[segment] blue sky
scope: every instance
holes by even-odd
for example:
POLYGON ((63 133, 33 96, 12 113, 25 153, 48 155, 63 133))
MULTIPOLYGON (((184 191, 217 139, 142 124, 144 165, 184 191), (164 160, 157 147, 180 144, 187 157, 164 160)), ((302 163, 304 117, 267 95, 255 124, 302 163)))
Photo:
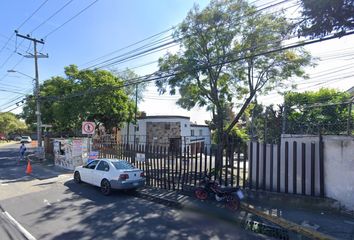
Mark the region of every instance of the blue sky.
MULTIPOLYGON (((79 65, 112 51, 123 47, 169 28, 181 22, 193 5, 193 1, 171 0, 167 1, 161 0, 153 0, 149 1, 139 0, 120 1, 114 0, 100 0, 85 12, 45 39, 45 45, 42 52, 49 54, 49 59, 39 59, 40 80, 42 81, 54 75, 61 74, 64 66, 71 64, 79 65)), ((0 29, 0 50, 6 41, 6 37, 12 36, 14 30, 18 28, 22 22, 42 4, 44 0, 27 1, 17 0, 6 0, 1 2, 0 29)), ((2 66, 14 50, 16 38, 14 37, 0 55, 0 83, 1 89, 6 89, 17 92, 25 92, 32 87, 31 79, 12 73, 5 77, 7 70, 12 68, 22 57, 15 54, 2 66)), ((32 36, 40 39, 94 1, 82 0, 74 0, 61 12, 33 33, 32 36)), ((60 1, 49 0, 30 20, 19 29, 20 33, 27 34, 70 0, 60 1)), ((29 75, 34 76, 34 68, 33 59, 25 58, 15 69, 29 75)), ((0 106, 19 94, 0 92, 0 106)), ((23 53, 27 49, 29 42, 25 40, 18 50, 23 53)), ((197 1, 201 6, 205 6, 208 1, 197 1)), ((21 38, 17 40, 17 45, 22 42, 21 38)), ((129 67, 133 65, 127 64, 121 67, 129 67)), ((121 65, 116 67, 120 69, 121 65)))
MULTIPOLYGON (((166 0, 100 0, 82 14, 45 39, 45 45, 41 52, 49 54, 49 59, 39 59, 39 72, 41 81, 63 73, 63 67, 72 64, 81 65, 103 55, 138 41, 176 25, 182 21, 196 1, 203 8, 210 1, 166 0)), ((15 73, 6 74, 8 70, 21 60, 21 55, 15 54, 9 59, 15 48, 16 39, 15 36, 0 54, 0 111, 6 111, 16 107, 15 102, 4 105, 21 94, 3 92, 1 89, 14 92, 29 93, 33 86, 31 79, 15 73)), ((25 1, 21 0, 2 0, 1 4, 0 25, 0 50, 7 40, 20 25, 44 0, 25 1)), ((138 105, 140 109, 146 111, 148 115, 159 114, 183 115, 190 116, 192 121, 203 123, 205 119, 210 119, 210 114, 197 108, 190 112, 181 109, 174 104, 176 97, 159 97, 154 87, 149 87, 146 96, 146 100, 138 105)), ((95 0, 74 0, 61 12, 31 34, 35 38, 43 38, 52 30, 59 26, 95 0)), ((30 20, 19 29, 20 33, 27 34, 65 4, 70 1, 49 0, 30 20)), ((350 37, 321 44, 307 48, 314 54, 322 55, 324 51, 338 51, 344 48, 353 48, 354 37, 350 37)), ((128 67, 135 67, 157 59, 164 54, 164 51, 114 67, 119 70, 128 67)), ((334 61, 319 62, 317 68, 308 70, 315 74, 328 68, 350 63, 354 63, 353 57, 342 61, 334 61)), ((23 73, 34 76, 34 60, 25 57, 15 69, 23 73)), ((353 77, 341 82, 337 82, 328 85, 344 90, 354 84, 353 77)), ((134 70, 140 74, 147 74, 155 70, 157 64, 153 64, 134 70)), ((24 41, 21 46, 22 39, 17 39, 18 52, 24 53, 28 48, 30 42, 24 41)), ((264 101, 274 102, 277 96, 267 96, 264 101)), ((22 109, 18 108, 13 112, 17 113, 22 109)), ((278 96, 277 101, 282 101, 278 96)))

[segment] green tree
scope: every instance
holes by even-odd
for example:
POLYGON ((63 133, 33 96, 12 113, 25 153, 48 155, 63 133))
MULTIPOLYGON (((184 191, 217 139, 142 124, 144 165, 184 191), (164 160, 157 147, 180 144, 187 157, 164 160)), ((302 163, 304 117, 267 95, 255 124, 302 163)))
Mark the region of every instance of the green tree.
POLYGON ((248 113, 247 128, 251 139, 255 140, 262 141, 269 143, 270 142, 274 142, 272 143, 278 142, 281 136, 282 126, 282 120, 284 108, 283 105, 275 105, 265 106, 256 102, 249 105, 248 109, 249 115, 248 113))
POLYGON ((134 102, 137 96, 138 103, 142 101, 143 101, 143 94, 147 86, 147 83, 141 82, 143 83, 134 84, 130 84, 131 82, 139 77, 140 76, 133 71, 127 68, 123 71, 119 72, 115 70, 112 70, 112 73, 125 82, 128 85, 124 88, 127 94, 134 102))
MULTIPOLYGON (((342 92, 332 89, 323 88, 318 91, 309 91, 302 93, 289 93, 285 95, 286 116, 287 127, 286 132, 295 134, 297 133, 318 134, 320 130, 324 134, 342 134, 347 132, 347 121, 349 116, 348 107, 348 102, 351 102, 350 94, 346 92, 342 92)), ((352 118, 354 117, 354 113, 352 112, 352 118)))
POLYGON ((5 113, 0 113, 0 133, 3 133, 7 135, 10 133, 22 133, 22 132, 27 130, 27 127, 25 123, 18 118, 15 114, 8 112, 3 112, 5 113))
POLYGON ((260 53, 281 47, 283 41, 293 29, 282 14, 262 13, 257 11, 255 7, 242 0, 226 0, 222 1, 213 1, 202 11, 196 6, 189 12, 186 18, 179 26, 174 34, 175 39, 180 42, 180 51, 174 54, 169 53, 159 60, 160 71, 167 73, 170 76, 155 82, 161 94, 169 91, 173 96, 178 90, 181 96, 177 103, 182 107, 189 110, 195 106, 205 107, 212 112, 212 122, 217 132, 217 142, 222 143, 225 135, 231 132, 256 94, 266 93, 275 87, 285 87, 281 82, 295 75, 301 77, 305 75, 303 68, 311 63, 311 56, 301 48, 266 54, 258 54, 260 53), (236 101, 235 107, 239 109, 232 122, 225 122, 229 106, 236 101))
POLYGON ((129 118, 127 120, 127 134, 128 140, 130 134, 129 132, 130 128, 130 124, 132 121, 135 125, 136 123, 136 119, 139 115, 137 107, 137 104, 142 101, 143 101, 143 94, 146 88, 147 84, 148 83, 130 84, 130 83, 139 77, 136 73, 129 69, 126 69, 125 71, 119 72, 115 70, 111 71, 119 78, 123 80, 126 84, 125 90, 127 95, 129 96, 131 100, 135 102, 135 105, 134 112, 130 112, 129 118))
MULTIPOLYGON (((83 120, 94 121, 99 124, 103 124, 108 132, 114 127, 119 126, 133 116, 135 106, 134 102, 130 99, 123 86, 125 81, 113 75, 111 72, 103 70, 79 70, 75 65, 71 65, 65 68, 65 73, 66 77, 53 77, 42 84, 40 88, 40 92, 42 107, 42 123, 53 124, 53 131, 59 131, 72 132, 81 128, 81 124, 83 120)), ((26 105, 23 109, 23 116, 29 124, 34 120, 34 98, 26 103, 26 105)))
POLYGON ((334 32, 340 36, 347 31, 354 29, 354 0, 301 0, 302 10, 301 12, 303 19, 300 23, 299 33, 303 36, 320 37, 330 34, 334 32))

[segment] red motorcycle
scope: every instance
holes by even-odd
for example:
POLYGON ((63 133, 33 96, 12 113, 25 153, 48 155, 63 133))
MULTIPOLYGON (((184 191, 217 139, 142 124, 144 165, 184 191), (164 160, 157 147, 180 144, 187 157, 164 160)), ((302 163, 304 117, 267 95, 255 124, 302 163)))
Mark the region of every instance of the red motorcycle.
POLYGON ((234 211, 237 211, 240 207, 240 201, 244 196, 242 192, 239 187, 222 187, 216 182, 211 180, 211 176, 209 175, 205 175, 203 179, 204 180, 201 180, 199 184, 200 186, 196 188, 195 192, 195 196, 200 200, 206 200, 210 194, 213 194, 217 202, 224 202, 226 207, 234 211))

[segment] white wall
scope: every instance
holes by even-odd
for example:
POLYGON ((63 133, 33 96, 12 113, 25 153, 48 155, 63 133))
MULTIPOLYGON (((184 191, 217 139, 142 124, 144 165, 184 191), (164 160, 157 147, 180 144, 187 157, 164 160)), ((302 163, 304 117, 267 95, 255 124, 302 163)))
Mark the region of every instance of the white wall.
POLYGON ((194 136, 191 136, 191 133, 189 133, 191 137, 191 139, 195 139, 204 138, 204 142, 206 146, 210 146, 211 142, 211 134, 210 130, 208 126, 196 125, 191 125, 190 130, 194 130, 194 136), (200 133, 201 130, 201 135, 200 133))
POLYGON ((349 209, 354 210, 354 137, 336 136, 326 136, 323 138, 324 144, 324 166, 325 188, 325 192, 326 196, 340 201, 343 205, 349 209))
MULTIPOLYGON (((354 137, 342 136, 323 136, 324 150, 324 193, 326 197, 332 198, 338 201, 348 209, 354 210, 354 137)), ((319 136, 309 135, 282 135, 281 142, 280 169, 280 191, 284 193, 285 187, 285 142, 289 143, 288 181, 288 192, 302 194, 302 157, 301 153, 302 143, 305 144, 306 155, 305 168, 305 179, 306 195, 311 195, 311 143, 315 143, 315 195, 320 195, 319 154, 319 136), (294 140, 297 142, 296 187, 296 192, 293 188, 293 164, 294 162, 292 152, 294 140)), ((266 144, 266 190, 270 189, 270 165, 271 160, 270 155, 270 145, 266 144)), ((263 184, 263 144, 259 144, 259 187, 262 188, 263 184)), ((256 187, 256 143, 254 141, 252 155, 252 179, 253 187, 256 187)), ((273 192, 276 188, 277 182, 277 150, 274 145, 273 154, 273 192)), ((248 150, 250 152, 250 143, 248 150)))
MULTIPOLYGON (((293 151, 293 144, 296 140, 297 144, 297 177, 296 175, 297 183, 297 187, 296 192, 301 194, 301 176, 302 172, 301 151, 302 143, 305 143, 306 157, 305 169, 306 167, 305 177, 306 181, 305 186, 307 195, 311 195, 311 143, 315 143, 315 193, 317 196, 320 192, 320 188, 319 162, 319 135, 302 135, 282 134, 281 139, 281 174, 285 174, 285 142, 289 142, 289 158, 288 179, 289 183, 288 188, 289 193, 294 193, 293 188, 293 155, 291 154, 293 151)), ((281 183, 281 191, 284 191, 285 187, 284 180, 281 183)))

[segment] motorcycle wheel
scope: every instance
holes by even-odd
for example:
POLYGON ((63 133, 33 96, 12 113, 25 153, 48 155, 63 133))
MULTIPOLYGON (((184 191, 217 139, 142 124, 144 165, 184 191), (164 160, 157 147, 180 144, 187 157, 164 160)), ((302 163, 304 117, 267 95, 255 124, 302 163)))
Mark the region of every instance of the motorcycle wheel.
POLYGON ((231 195, 227 197, 226 200, 225 206, 229 209, 235 211, 239 210, 240 206, 240 200, 236 197, 231 195))
POLYGON ((204 189, 200 187, 195 190, 195 194, 196 198, 200 199, 198 200, 203 200, 207 199, 208 195, 207 191, 204 189))

